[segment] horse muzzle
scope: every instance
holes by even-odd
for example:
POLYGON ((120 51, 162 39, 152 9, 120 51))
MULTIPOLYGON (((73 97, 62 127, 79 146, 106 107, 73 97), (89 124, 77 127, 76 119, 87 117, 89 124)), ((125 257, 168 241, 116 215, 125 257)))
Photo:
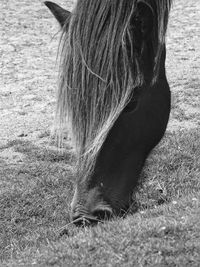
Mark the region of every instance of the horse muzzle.
POLYGON ((85 208, 80 205, 77 206, 71 213, 71 221, 77 226, 89 226, 94 225, 100 222, 102 222, 106 220, 109 220, 113 215, 113 211, 111 207, 109 205, 105 204, 98 204, 96 208, 91 211, 91 210, 85 208))

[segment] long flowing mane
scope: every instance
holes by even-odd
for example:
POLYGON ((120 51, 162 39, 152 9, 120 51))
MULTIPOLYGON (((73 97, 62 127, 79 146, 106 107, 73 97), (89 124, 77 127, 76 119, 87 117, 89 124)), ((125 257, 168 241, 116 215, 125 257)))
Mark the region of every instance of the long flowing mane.
MULTIPOLYGON (((138 0, 78 0, 72 14, 70 21, 63 29, 63 34, 61 40, 61 54, 60 81, 58 93, 56 121, 58 123, 59 135, 61 139, 63 126, 67 126, 69 132, 75 149, 78 161, 77 169, 84 175, 88 174, 91 172, 98 154, 106 138, 109 131, 129 101, 135 87, 141 86, 144 81, 143 74, 138 56, 134 49, 131 34, 130 22, 135 12, 138 0)), ((168 16, 172 0, 143 0, 139 2, 142 2, 154 7, 156 11, 154 22, 155 24, 152 40, 156 40, 153 45, 155 51, 154 78, 155 83, 159 67, 159 61, 165 39, 168 16)))

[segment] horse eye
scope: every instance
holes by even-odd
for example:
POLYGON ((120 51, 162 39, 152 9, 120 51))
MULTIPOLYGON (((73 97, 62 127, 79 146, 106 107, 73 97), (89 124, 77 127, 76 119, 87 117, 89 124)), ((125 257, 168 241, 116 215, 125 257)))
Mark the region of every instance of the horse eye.
POLYGON ((140 20, 139 16, 137 14, 134 18, 134 22, 138 23, 140 20))
POLYGON ((133 99, 135 100, 130 101, 124 109, 123 112, 128 113, 132 112, 136 110, 138 105, 138 100, 137 100, 133 99))

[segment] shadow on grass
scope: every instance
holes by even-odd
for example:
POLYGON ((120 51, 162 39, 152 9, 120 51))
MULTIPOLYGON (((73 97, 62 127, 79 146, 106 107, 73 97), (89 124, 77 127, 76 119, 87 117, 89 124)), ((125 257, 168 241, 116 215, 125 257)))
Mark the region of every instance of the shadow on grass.
POLYGON ((51 147, 50 145, 45 147, 35 145, 31 142, 29 141, 25 141, 18 139, 16 140, 8 142, 5 146, 0 147, 0 150, 8 148, 14 148, 14 151, 25 155, 28 161, 32 161, 33 162, 37 161, 54 162, 61 162, 63 161, 69 165, 69 164, 73 164, 74 158, 74 157, 71 146, 65 145, 65 150, 60 150, 54 146, 51 147))

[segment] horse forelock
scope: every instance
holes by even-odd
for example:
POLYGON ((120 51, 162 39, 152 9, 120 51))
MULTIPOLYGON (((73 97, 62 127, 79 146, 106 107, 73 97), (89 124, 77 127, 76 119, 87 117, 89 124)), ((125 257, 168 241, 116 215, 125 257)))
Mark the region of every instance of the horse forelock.
MULTIPOLYGON (((130 64, 130 52, 128 47, 132 46, 130 39, 129 23, 139 1, 135 0, 77 0, 69 25, 69 29, 63 31, 61 42, 61 50, 60 81, 58 93, 56 120, 58 125, 60 140, 62 137, 62 132, 63 126, 67 126, 69 132, 75 149, 78 160, 77 167, 82 176, 87 176, 91 173, 98 154, 111 128, 128 102, 132 93, 134 88, 141 85, 144 81, 139 59, 136 53, 131 55, 132 60, 130 64)), ((142 0, 142 2, 151 5, 155 5, 157 16, 156 20, 157 26, 157 37, 158 43, 155 55, 155 67, 154 76, 156 77, 159 66, 159 59, 164 41, 167 24, 168 15, 172 0, 142 0)))

